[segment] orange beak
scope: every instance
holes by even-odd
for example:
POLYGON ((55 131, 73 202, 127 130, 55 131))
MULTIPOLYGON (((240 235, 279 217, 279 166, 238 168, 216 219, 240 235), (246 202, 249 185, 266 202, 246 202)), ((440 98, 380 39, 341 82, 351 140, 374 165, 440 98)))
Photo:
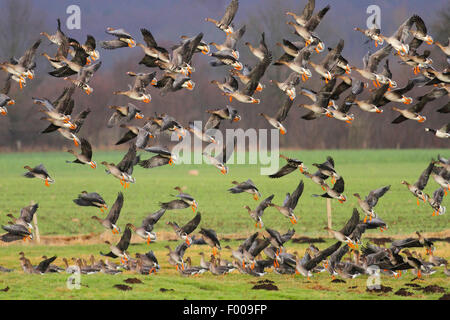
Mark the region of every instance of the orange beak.
POLYGON ((15 103, 15 101, 13 100, 9 100, 11 101, 8 101, 7 105, 14 105, 15 103))
POLYGON ((136 113, 135 118, 138 119, 143 119, 143 115, 139 113, 136 113))

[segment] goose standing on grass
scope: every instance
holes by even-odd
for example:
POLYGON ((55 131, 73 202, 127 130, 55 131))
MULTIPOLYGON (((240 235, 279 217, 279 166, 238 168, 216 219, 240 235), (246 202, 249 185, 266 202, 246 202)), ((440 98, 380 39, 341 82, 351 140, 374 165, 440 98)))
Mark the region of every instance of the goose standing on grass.
POLYGON ((264 117, 268 122, 270 125, 279 130, 282 135, 285 135, 287 132, 286 128, 284 127, 282 123, 286 120, 288 113, 293 103, 293 99, 292 101, 289 97, 286 97, 283 103, 280 107, 275 117, 271 117, 266 114, 262 113, 259 114, 264 117))
POLYGON ((140 237, 146 240, 148 245, 152 241, 156 241, 157 238, 156 233, 152 232, 154 228, 154 226, 164 214, 166 210, 165 209, 161 209, 157 211, 157 212, 149 214, 142 222, 141 227, 137 228, 132 224, 128 224, 129 227, 140 237))
POLYGON ((426 132, 430 132, 437 137, 446 139, 450 138, 450 123, 448 123, 439 128, 440 129, 426 128, 425 129, 426 132))
POLYGON ((302 179, 299 184, 292 194, 287 193, 284 201, 282 206, 279 206, 272 203, 267 204, 276 209, 283 215, 288 218, 292 224, 296 224, 298 219, 297 218, 294 213, 294 209, 295 209, 298 203, 298 201, 303 192, 304 188, 304 183, 302 179))
POLYGON ((248 180, 241 183, 240 183, 236 181, 232 181, 232 183, 236 186, 227 190, 234 194, 245 192, 253 195, 254 200, 258 200, 261 195, 258 189, 250 178, 248 180))
POLYGON ((92 216, 91 218, 98 221, 103 227, 109 230, 111 230, 113 234, 118 234, 120 233, 120 229, 116 224, 118 219, 120 215, 121 210, 123 206, 124 201, 124 197, 122 192, 119 192, 115 202, 111 208, 106 218, 102 219, 96 216, 92 216))
POLYGON ((279 178, 284 176, 298 169, 303 173, 308 168, 304 165, 303 161, 297 159, 289 158, 283 155, 280 155, 280 158, 286 159, 287 163, 287 164, 281 168, 275 173, 271 175, 269 175, 269 178, 279 178))
POLYGON ((255 227, 259 227, 258 226, 262 229, 264 225, 263 221, 262 220, 262 216, 264 212, 265 209, 269 206, 271 202, 274 197, 273 193, 272 195, 260 202, 258 206, 255 210, 251 210, 249 206, 244 206, 244 207, 248 212, 250 216, 254 221, 255 219, 255 227))
POLYGON ((91 206, 99 208, 103 213, 105 208, 106 210, 108 207, 105 201, 101 195, 95 192, 89 193, 85 191, 82 191, 78 196, 78 198, 73 200, 74 203, 80 206, 91 206))
POLYGON ((131 237, 131 230, 130 228, 126 228, 122 235, 121 239, 117 245, 112 245, 109 241, 105 241, 109 246, 110 244, 110 252, 106 254, 100 253, 103 256, 107 256, 113 258, 121 257, 121 263, 125 263, 125 261, 128 261, 129 257, 128 253, 126 251, 128 248, 130 243, 131 237))
POLYGON ((183 226, 181 227, 175 222, 167 222, 167 224, 171 226, 174 230, 178 237, 185 241, 189 247, 192 243, 192 238, 188 235, 190 234, 196 229, 201 221, 201 215, 199 211, 192 220, 191 220, 183 226))
POLYGON ((367 216, 371 221, 373 217, 377 217, 373 209, 376 205, 379 199, 380 198, 390 189, 390 185, 388 186, 383 187, 370 191, 368 195, 368 197, 367 195, 363 201, 358 193, 354 193, 353 195, 358 199, 358 203, 361 208, 365 213, 366 215, 364 219, 364 224, 367 220, 367 216))
POLYGON ((41 164, 37 166, 33 168, 32 168, 28 166, 23 167, 29 171, 24 174, 25 177, 30 178, 36 178, 44 180, 46 186, 49 187, 51 183, 55 183, 55 180, 51 178, 43 164, 41 164))
POLYGON ((129 47, 131 48, 136 46, 136 42, 131 35, 121 28, 119 29, 115 29, 111 27, 106 28, 106 33, 112 35, 116 37, 114 40, 100 41, 100 45, 103 49, 107 49, 110 50, 125 47, 129 47))
POLYGON ((106 167, 105 172, 108 174, 112 174, 115 178, 119 179, 121 184, 124 188, 128 188, 130 183, 135 183, 136 179, 132 175, 134 166, 140 161, 140 156, 136 155, 136 144, 131 144, 128 151, 120 162, 116 165, 113 163, 109 163, 104 160, 101 164, 106 167))
POLYGON ((97 166, 96 162, 92 160, 92 149, 91 145, 86 139, 82 138, 80 139, 81 145, 81 153, 79 154, 72 150, 70 150, 66 151, 72 154, 76 157, 76 160, 72 161, 65 161, 68 163, 72 163, 89 164, 94 170, 97 166))
POLYGON ((417 182, 416 182, 412 185, 410 184, 406 181, 404 180, 400 182, 405 185, 411 193, 417 198, 417 205, 419 205, 420 204, 419 199, 423 200, 424 204, 427 200, 427 195, 423 191, 427 184, 431 173, 432 172, 434 167, 434 163, 430 161, 430 163, 420 176, 417 182))
POLYGON ((237 0, 232 0, 226 9, 224 16, 218 21, 211 18, 206 18, 205 21, 214 23, 216 27, 225 32, 227 36, 231 34, 234 30, 233 29, 232 22, 235 16, 239 6, 239 1, 237 0))

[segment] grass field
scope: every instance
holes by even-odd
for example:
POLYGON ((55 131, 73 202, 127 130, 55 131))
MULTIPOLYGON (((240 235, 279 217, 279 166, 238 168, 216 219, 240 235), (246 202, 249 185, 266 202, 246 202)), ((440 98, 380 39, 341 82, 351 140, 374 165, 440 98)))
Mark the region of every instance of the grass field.
MULTIPOLYGON (((328 237, 323 228, 327 224, 325 199, 311 197, 313 193, 322 194, 322 189, 297 171, 281 179, 274 180, 260 174, 259 165, 231 165, 228 175, 224 176, 214 167, 206 165, 182 165, 168 166, 147 170, 136 166, 134 172, 137 182, 124 190, 117 179, 105 173, 101 164, 95 171, 87 166, 64 163, 73 157, 65 152, 49 153, 26 153, 4 154, 0 155, 0 224, 7 224, 7 213, 19 214, 21 208, 34 201, 40 204, 37 214, 41 236, 73 235, 94 233, 99 235, 105 231, 91 216, 102 214, 97 208, 79 207, 72 202, 82 190, 99 192, 111 207, 119 191, 124 192, 125 201, 118 224, 122 228, 129 222, 138 225, 147 214, 158 210, 160 201, 170 201, 177 192, 172 187, 181 186, 197 199, 202 217, 201 227, 215 229, 220 237, 242 237, 255 231, 254 223, 242 207, 247 204, 253 209, 258 203, 248 194, 231 195, 227 190, 233 180, 242 181, 251 178, 265 197, 275 193, 274 203, 281 204, 287 192, 292 192, 302 178, 305 183, 305 189, 295 212, 300 221, 294 226, 297 236, 328 237), (47 188, 41 180, 23 178, 24 165, 34 166, 43 163, 56 182, 47 188), (187 174, 191 170, 198 170, 198 175, 187 174)), ((218 281, 211 281, 215 276, 205 274, 195 278, 183 278, 167 265, 165 244, 176 247, 176 242, 163 241, 170 230, 167 221, 176 221, 181 225, 193 217, 193 212, 189 209, 167 212, 154 229, 161 240, 149 246, 140 243, 130 246, 130 253, 145 252, 150 248, 154 250, 162 266, 162 272, 156 276, 135 276, 144 280, 144 285, 133 285, 133 290, 124 293, 111 286, 135 275, 125 274, 116 276, 96 275, 82 276, 82 283, 88 285, 80 290, 68 290, 65 286, 67 274, 38 276, 26 275, 21 272, 17 253, 22 250, 36 264, 42 255, 64 257, 98 255, 108 249, 99 236, 97 244, 43 245, 19 243, 0 247, 0 265, 15 268, 16 272, 0 275, 0 289, 8 285, 11 289, 6 293, 0 292, 0 298, 20 299, 51 298, 71 299, 107 299, 185 299, 357 299, 404 298, 392 294, 415 276, 410 273, 400 280, 383 279, 383 285, 394 288, 392 293, 379 296, 365 291, 366 276, 341 284, 331 284, 328 276, 324 274, 317 275, 309 283, 305 278, 277 275, 270 272, 263 278, 275 281, 280 291, 250 290, 257 279, 242 274, 230 274, 218 281), (173 292, 160 293, 159 288, 174 288, 173 292)), ((376 211, 390 227, 382 234, 377 230, 367 232, 366 236, 394 236, 410 234, 417 230, 427 233, 449 231, 449 214, 433 217, 429 204, 417 206, 415 199, 400 181, 405 180, 413 184, 432 158, 439 153, 448 157, 448 150, 329 150, 324 151, 287 151, 281 153, 303 160, 312 172, 314 162, 323 162, 328 154, 334 157, 338 172, 344 177, 347 200, 343 205, 333 200, 333 227, 339 229, 350 216, 357 203, 352 194, 357 192, 365 196, 370 190, 386 185, 392 185, 390 190, 378 203, 376 211)), ((284 232, 293 227, 289 221, 274 209, 270 208, 265 211, 263 219, 266 226, 284 232)), ((94 152, 94 159, 98 164, 103 161, 118 163, 126 151, 116 152, 94 152)), ((440 271, 418 284, 423 285, 438 284, 449 289, 449 282, 444 273, 440 271)), ((415 299, 436 299, 443 294, 426 294, 411 290, 415 299)), ((448 259, 450 255, 446 242, 437 242, 437 252, 448 259)), ((194 246, 186 252, 196 264, 202 246, 194 246)), ((288 251, 304 252, 305 244, 288 244, 288 251)), ((431 178, 425 192, 431 195, 438 186, 431 178)), ((449 197, 445 197, 443 205, 450 207, 449 197)), ((223 250, 224 258, 230 259, 229 251, 223 250)), ((231 241, 230 245, 235 248, 239 242, 231 241)), ((331 242, 317 246, 324 249, 331 242)), ((58 258, 57 264, 63 264, 58 258)), ((280 165, 285 165, 281 158, 280 165)))

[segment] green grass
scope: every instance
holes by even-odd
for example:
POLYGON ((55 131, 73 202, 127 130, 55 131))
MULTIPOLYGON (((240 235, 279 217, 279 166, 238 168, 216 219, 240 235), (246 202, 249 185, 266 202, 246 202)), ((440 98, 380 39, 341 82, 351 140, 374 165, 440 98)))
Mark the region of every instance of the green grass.
MULTIPOLYGON (((69 276, 67 273, 38 275, 23 274, 19 266, 17 253, 23 250, 33 264, 37 264, 41 259, 42 254, 59 256, 55 263, 62 266, 62 257, 81 257, 88 258, 91 253, 98 257, 98 252, 106 250, 106 245, 43 246, 18 244, 2 248, 2 265, 16 269, 14 272, 0 275, 0 289, 10 286, 9 292, 0 292, 0 299, 169 299, 208 300, 215 299, 262 300, 282 299, 286 300, 295 299, 439 299, 444 293, 425 293, 406 286, 407 283, 415 283, 421 286, 438 285, 449 291, 449 282, 442 269, 424 280, 411 282, 415 276, 409 272, 398 279, 389 278, 382 275, 380 280, 383 286, 391 287, 392 291, 388 293, 371 293, 366 291, 367 275, 341 283, 332 283, 329 275, 325 273, 315 274, 309 281, 302 276, 278 275, 269 270, 263 278, 258 278, 234 272, 225 276, 217 276, 207 273, 194 277, 182 277, 166 260, 167 250, 162 247, 168 244, 173 248, 177 243, 173 241, 161 241, 150 245, 138 244, 130 246, 129 250, 132 256, 137 252, 144 253, 151 248, 159 258, 162 270, 156 275, 139 275, 129 272, 113 276, 101 274, 81 275, 81 288, 69 290, 65 284, 69 276), (279 289, 278 291, 252 290, 255 283, 262 279, 272 280, 279 289), (139 278, 144 284, 126 284, 133 288, 129 291, 121 291, 112 287, 117 284, 125 284, 126 278, 139 278), (409 297, 403 297, 393 294, 401 288, 405 288, 414 294, 409 297), (161 288, 174 289, 173 291, 160 292, 161 288)), ((202 246, 193 246, 185 253, 192 258, 194 265, 198 265, 200 251, 210 250, 202 246)), ((303 252, 306 244, 288 244, 286 249, 291 253, 294 249, 303 252)), ((230 260, 229 250, 223 249, 222 256, 230 260)), ((232 241, 225 243, 235 248, 239 242, 232 241)), ((328 246, 331 242, 318 245, 322 247, 328 246)))
MULTIPOLYGON (((72 202, 82 190, 99 192, 111 207, 119 191, 124 192, 125 201, 118 224, 122 228, 129 222, 139 224, 148 213, 158 210, 160 201, 169 201, 176 192, 172 187, 181 186, 197 199, 202 217, 201 226, 215 229, 220 238, 234 234, 245 235, 255 231, 254 223, 243 206, 256 207, 258 203, 248 194, 231 195, 227 190, 233 180, 243 181, 251 177, 264 197, 275 194, 274 203, 281 204, 287 192, 292 192, 303 178, 306 188, 295 211, 300 220, 295 226, 296 236, 327 237, 323 227, 327 224, 325 199, 311 197, 313 193, 321 194, 322 190, 299 172, 295 172, 281 179, 274 180, 260 174, 260 165, 230 165, 230 172, 225 176, 210 165, 183 165, 167 166, 148 170, 135 166, 136 183, 124 190, 117 179, 105 173, 101 164, 95 171, 87 166, 64 163, 73 156, 63 152, 46 153, 24 153, 2 154, 0 158, 0 224, 7 224, 7 213, 19 214, 21 208, 27 205, 33 200, 39 203, 38 218, 40 233, 45 236, 101 233, 105 230, 90 217, 94 215, 103 216, 97 208, 78 207, 72 202), (56 182, 47 188, 41 180, 23 178, 24 165, 34 166, 43 163, 56 182), (191 170, 199 170, 197 176, 187 174, 191 170)), ((99 255, 99 251, 106 251, 108 246, 100 244, 45 245, 39 245, 19 242, 8 246, 0 246, 0 265, 16 269, 12 274, 0 274, 0 289, 10 286, 8 293, 0 292, 0 299, 242 299, 437 299, 443 294, 425 294, 420 291, 408 290, 415 294, 411 297, 402 297, 392 294, 414 277, 410 272, 400 280, 383 277, 382 284, 394 288, 390 294, 366 293, 366 276, 351 280, 344 284, 332 284, 328 275, 318 274, 309 282, 301 276, 295 277, 275 274, 270 270, 264 279, 274 280, 280 291, 254 290, 250 289, 258 279, 237 273, 218 278, 208 273, 194 278, 182 278, 167 262, 165 244, 176 247, 176 242, 159 241, 151 245, 163 267, 159 275, 143 276, 127 273, 118 276, 96 275, 82 276, 83 287, 79 290, 66 289, 67 274, 26 275, 21 271, 17 253, 23 250, 35 265, 42 255, 58 255, 57 265, 62 265, 61 257, 99 255), (144 284, 131 285, 134 290, 123 292, 111 287, 130 277, 142 279, 144 284), (160 288, 174 289, 176 291, 160 292, 160 288)), ((378 203, 376 211, 387 223, 390 228, 381 235, 388 236, 411 233, 417 230, 425 232, 436 232, 449 230, 449 214, 433 218, 431 206, 422 204, 418 207, 415 199, 400 181, 415 182, 432 157, 440 153, 448 157, 447 150, 329 150, 325 151, 287 151, 281 153, 303 160, 311 172, 313 162, 323 162, 328 154, 334 157, 337 170, 344 177, 347 200, 344 204, 332 200, 333 225, 337 230, 346 222, 357 203, 352 194, 357 192, 365 196, 370 190, 386 185, 392 185, 391 189, 378 203)), ((156 234, 168 233, 167 221, 176 221, 181 225, 193 217, 193 212, 189 209, 167 212, 155 228, 156 234)), ((268 208, 263 217, 266 226, 284 232, 293 227, 289 221, 274 209, 268 208)), ((438 272, 418 284, 425 285, 437 284, 448 289, 449 283, 441 268, 438 272)), ((99 163, 104 160, 117 163, 126 151, 116 152, 94 152, 94 159, 99 163)), ((186 254, 193 258, 194 264, 198 263, 200 250, 209 250, 202 246, 192 246, 186 254)), ((149 246, 141 243, 130 246, 130 254, 148 252, 149 246)), ((437 242, 438 252, 448 259, 450 250, 445 243, 437 242)), ((304 252, 305 245, 289 244, 288 251, 304 252)), ((431 195, 438 186, 431 178, 425 192, 431 195)), ((378 230, 366 232, 369 236, 381 234, 378 230)), ((224 258, 231 260, 229 252, 223 249, 224 258)), ((239 243, 231 241, 230 245, 235 248, 239 243)), ((447 196, 443 204, 450 207, 447 196)), ((322 249, 329 243, 317 245, 322 249)))
MULTIPOLYGON (((280 179, 271 179, 260 175, 260 167, 256 165, 230 165, 230 172, 225 176, 210 165, 182 165, 168 166, 152 169, 135 168, 136 183, 124 190, 117 179, 105 173, 102 164, 95 171, 89 167, 75 164, 66 164, 65 160, 72 159, 70 154, 60 153, 5 154, 0 157, 0 171, 2 175, 0 182, 0 224, 8 222, 7 213, 18 214, 20 209, 34 200, 39 203, 38 220, 41 235, 58 235, 81 234, 103 231, 102 227, 89 217, 100 212, 97 208, 78 207, 72 202, 82 190, 95 191, 101 194, 111 207, 119 191, 124 192, 125 201, 118 223, 122 228, 128 222, 139 224, 148 213, 158 210, 160 201, 171 201, 176 193, 173 187, 182 186, 197 199, 202 217, 202 226, 215 229, 220 235, 252 232, 254 224, 243 207, 248 204, 252 209, 258 205, 248 193, 233 195, 227 191, 233 180, 242 181, 251 178, 265 197, 275 193, 274 203, 281 204, 287 192, 293 192, 301 178, 305 183, 305 189, 295 212, 300 219, 295 228, 298 234, 313 236, 324 233, 323 228, 326 224, 326 199, 314 198, 312 194, 322 194, 322 189, 297 171, 280 179), (48 188, 39 179, 26 179, 21 175, 25 172, 24 165, 34 166, 43 163, 56 182, 48 188), (189 175, 188 170, 198 170, 198 176, 189 175)), ((417 206, 415 199, 400 181, 404 180, 414 183, 427 165, 428 161, 439 153, 445 154, 445 150, 338 150, 324 151, 307 151, 285 152, 286 154, 303 160, 312 172, 312 163, 324 161, 327 154, 334 157, 337 170, 345 179, 345 194, 348 200, 343 204, 333 200, 333 225, 341 226, 350 215, 353 207, 357 206, 356 198, 351 195, 356 192, 365 195, 371 190, 386 185, 392 185, 391 190, 377 203, 376 212, 390 225, 386 235, 410 233, 419 229, 426 232, 446 230, 449 225, 449 215, 431 217, 432 209, 428 204, 417 206)), ((293 225, 273 208, 268 208, 263 217, 266 226, 286 230, 293 225)), ((165 222, 174 220, 183 224, 193 217, 189 209, 167 212, 155 231, 170 230, 165 222)), ((124 152, 96 152, 93 158, 99 163, 104 160, 118 163, 124 152)), ((429 195, 439 186, 431 178, 426 190, 429 195)), ((443 203, 449 207, 448 196, 443 203)), ((282 158, 279 165, 284 165, 282 158)))

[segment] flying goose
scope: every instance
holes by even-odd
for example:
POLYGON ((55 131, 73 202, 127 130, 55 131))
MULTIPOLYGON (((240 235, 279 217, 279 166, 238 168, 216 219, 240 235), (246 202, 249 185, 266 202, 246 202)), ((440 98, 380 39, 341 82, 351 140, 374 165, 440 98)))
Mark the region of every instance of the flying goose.
POLYGON ((93 88, 88 85, 88 83, 93 76, 96 71, 100 68, 102 62, 100 60, 100 62, 93 64, 89 66, 82 67, 78 73, 77 78, 76 80, 71 79, 66 77, 63 79, 70 81, 78 87, 85 91, 85 93, 89 95, 93 92, 93 88))
POLYGON ((95 192, 88 193, 87 191, 82 191, 78 196, 78 198, 73 200, 74 203, 80 206, 91 206, 95 207, 100 208, 101 211, 104 212, 103 210, 108 208, 108 207, 101 195, 95 192))
POLYGON ((29 171, 24 174, 25 177, 30 178, 36 178, 41 179, 45 181, 45 185, 49 188, 50 184, 55 182, 55 180, 50 177, 46 169, 43 164, 41 164, 37 166, 33 168, 32 168, 28 166, 29 165, 23 167, 29 171))
POLYGON ((237 139, 235 136, 232 141, 225 143, 225 141, 221 142, 223 143, 223 147, 221 153, 214 157, 204 152, 201 154, 204 155, 209 160, 210 164, 214 166, 219 169, 221 173, 225 175, 226 174, 228 173, 228 167, 226 166, 226 162, 230 159, 233 153, 236 146, 237 139))
POLYGON ((145 55, 139 63, 139 64, 143 64, 149 67, 156 67, 155 61, 158 60, 168 62, 170 61, 169 52, 165 48, 158 46, 158 45, 150 31, 144 28, 140 28, 145 44, 140 43, 135 44, 142 48, 145 54, 145 55))
POLYGON ((215 46, 219 53, 224 52, 222 53, 229 52, 232 54, 234 58, 239 59, 239 53, 236 49, 237 43, 242 37, 245 34, 246 28, 245 24, 238 30, 233 32, 228 35, 227 36, 225 42, 222 44, 218 44, 214 42, 210 42, 209 45, 211 45, 215 46))
POLYGON ((241 120, 241 116, 238 114, 238 110, 230 106, 226 106, 226 107, 222 109, 210 110, 206 110, 207 113, 211 114, 208 119, 204 127, 205 132, 210 129, 219 129, 220 124, 222 120, 229 120, 232 122, 237 122, 241 120))
POLYGON ((105 228, 112 231, 113 234, 117 233, 118 234, 120 233, 120 229, 116 224, 120 214, 124 201, 124 197, 122 192, 119 192, 115 202, 114 203, 105 219, 102 219, 96 216, 92 216, 91 218, 97 221, 105 228))
POLYGON ((213 250, 213 255, 215 256, 221 248, 219 238, 218 240, 217 233, 212 229, 208 229, 202 228, 199 232, 204 240, 213 250))
POLYGON ((131 77, 135 77, 135 80, 133 86, 129 85, 129 90, 123 91, 114 91, 113 94, 116 95, 123 95, 127 96, 132 99, 144 102, 145 103, 149 103, 151 100, 151 95, 146 92, 146 87, 151 83, 156 85, 155 78, 156 72, 150 73, 142 73, 126 72, 131 77))
POLYGON ((199 211, 194 217, 194 218, 187 223, 183 226, 180 227, 176 222, 167 222, 167 224, 171 226, 174 230, 178 237, 186 241, 187 245, 191 245, 192 241, 192 240, 189 235, 190 234, 196 229, 201 221, 201 215, 199 211))
POLYGON ((148 245, 152 241, 156 241, 157 237, 155 233, 151 231, 153 231, 154 226, 164 214, 166 210, 167 209, 161 209, 157 211, 157 212, 149 214, 142 222, 141 227, 137 228, 132 224, 128 224, 128 228, 129 227, 140 237, 146 240, 148 245))
POLYGON ((266 44, 265 41, 265 35, 264 31, 261 35, 261 39, 260 42, 259 47, 253 47, 250 42, 246 42, 245 45, 249 47, 250 52, 255 56, 261 61, 264 60, 265 55, 268 53, 268 49, 266 44))
POLYGON ((116 37, 114 40, 100 41, 100 45, 103 49, 107 49, 110 50, 125 47, 129 47, 131 48, 136 46, 136 42, 131 35, 121 28, 120 29, 116 29, 111 27, 106 28, 106 33, 112 35, 116 37))
POLYGON ((233 194, 245 192, 253 195, 254 200, 258 200, 261 195, 258 189, 250 178, 249 180, 240 183, 236 181, 232 181, 232 183, 236 186, 227 190, 233 194))
POLYGON ((344 191, 344 179, 341 177, 336 180, 336 181, 333 187, 334 188, 331 188, 327 185, 325 185, 326 191, 324 194, 320 195, 313 194, 314 197, 320 197, 336 199, 341 203, 345 202, 346 201, 346 197, 342 194, 344 191))
POLYGON ((300 16, 292 12, 286 12, 286 15, 288 15, 292 16, 296 23, 304 27, 311 18, 315 8, 315 0, 308 0, 308 2, 305 6, 300 16))
POLYGON ((129 256, 126 251, 128 248, 130 243, 131 237, 131 229, 127 227, 123 233, 121 238, 117 245, 112 245, 109 241, 105 241, 109 246, 110 244, 110 252, 106 254, 105 254, 101 252, 99 253, 103 256, 107 256, 113 258, 115 258, 120 257, 122 263, 126 263, 124 262, 129 260, 129 256))
POLYGON ((9 76, 5 81, 5 85, 2 90, 1 88, 0 95, 0 114, 5 116, 8 113, 7 106, 15 104, 15 100, 11 99, 8 95, 10 88, 11 84, 11 80, 9 76))
POLYGON ((417 182, 416 182, 412 185, 410 184, 406 181, 404 180, 400 182, 405 185, 411 193, 417 198, 417 205, 419 205, 420 204, 419 199, 422 199, 424 203, 425 202, 427 201, 427 195, 423 191, 427 184, 431 173, 432 172, 434 167, 434 163, 430 161, 430 163, 427 167, 421 174, 417 182))
POLYGON ((354 193, 353 195, 358 199, 358 203, 362 210, 366 213, 366 217, 364 219, 364 224, 367 220, 367 216, 368 218, 369 216, 371 221, 373 217, 377 217, 376 216, 373 210, 373 209, 376 205, 379 199, 380 198, 390 189, 390 185, 383 187, 373 190, 369 192, 368 197, 367 195, 363 201, 358 193, 354 193))
POLYGON ((298 169, 303 173, 307 169, 303 162, 303 161, 297 159, 289 158, 285 156, 280 154, 280 158, 286 159, 287 163, 287 164, 278 170, 276 173, 269 175, 269 178, 279 178, 288 174, 298 169))
POLYGON ((395 49, 399 55, 406 54, 409 52, 409 45, 405 43, 405 42, 409 35, 409 31, 415 22, 417 16, 413 15, 401 24, 395 33, 390 37, 385 36, 380 33, 378 36, 385 41, 395 49))
POLYGON ((132 175, 134 166, 140 161, 140 156, 136 156, 136 144, 131 144, 128 151, 120 162, 116 165, 113 163, 109 163, 104 160, 101 164, 106 167, 105 172, 108 174, 112 174, 115 178, 119 179, 121 184, 126 188, 129 186, 129 183, 135 183, 135 179, 132 175))
POLYGON ((139 166, 143 167, 144 168, 153 168, 169 164, 169 165, 173 165, 177 160, 177 156, 170 151, 170 150, 165 147, 158 146, 154 146, 152 147, 148 147, 144 149, 144 150, 148 152, 157 154, 157 155, 150 158, 151 159, 143 160, 139 161, 139 166))
POLYGON ((433 213, 432 216, 437 216, 445 214, 446 210, 446 207, 442 205, 443 198, 445 194, 444 188, 440 187, 433 192, 433 198, 428 195, 427 196, 427 200, 430 205, 433 209, 433 213))
POLYGON ((267 204, 276 209, 283 215, 288 218, 292 224, 296 224, 298 219, 297 218, 294 213, 294 209, 296 208, 299 199, 302 194, 304 189, 304 184, 302 179, 299 184, 292 194, 287 193, 284 201, 282 206, 279 206, 272 203, 267 204))
POLYGON ((24 241, 33 239, 33 235, 31 231, 30 232, 29 227, 27 227, 22 224, 11 224, 13 225, 2 226, 2 230, 3 228, 7 233, 4 234, 0 236, 0 240, 4 242, 9 242, 16 241, 21 239, 24 241))
POLYGON ((239 1, 237 0, 232 0, 226 9, 224 16, 218 21, 211 18, 206 18, 205 21, 211 22, 215 24, 216 27, 223 31, 228 35, 232 33, 233 33, 234 30, 232 24, 231 24, 235 16, 239 6, 239 1))
POLYGON ((77 158, 73 161, 65 161, 68 163, 72 163, 89 164, 94 170, 97 166, 96 162, 92 160, 92 149, 91 145, 86 139, 82 138, 80 138, 81 146, 81 153, 79 154, 72 150, 70 150, 66 151, 72 154, 77 158))
POLYGON ((255 210, 251 210, 249 206, 244 206, 244 207, 248 212, 250 216, 256 222, 254 227, 258 227, 258 224, 261 229, 262 229, 264 225, 262 218, 264 211, 269 205, 274 197, 274 195, 272 195, 260 202, 258 206, 255 210))
POLYGON ((439 138, 450 138, 450 123, 447 123, 440 128, 438 129, 429 128, 425 128, 425 131, 430 132, 434 135, 439 138))
POLYGON ((109 108, 115 110, 113 114, 110 118, 107 124, 107 127, 110 128, 120 123, 127 122, 131 121, 134 118, 139 119, 143 119, 144 115, 142 114, 140 109, 137 108, 137 107, 130 103, 128 103, 127 106, 109 106, 109 108))
POLYGON ((284 135, 288 132, 282 123, 286 120, 289 111, 293 103, 293 100, 289 98, 291 97, 286 97, 283 102, 281 106, 279 108, 275 117, 271 117, 266 114, 262 113, 259 114, 264 117, 268 122, 270 125, 279 130, 282 135, 284 135))
POLYGON ((191 207, 192 211, 195 212, 198 206, 198 202, 190 195, 186 193, 179 193, 176 197, 180 198, 169 202, 161 202, 160 205, 162 209, 169 210, 182 209, 186 208, 191 207))
POLYGON ((55 34, 51 35, 46 32, 41 32, 40 35, 44 36, 52 43, 58 45, 58 46, 62 44, 63 41, 67 39, 67 38, 64 33, 61 29, 61 22, 59 18, 57 20, 57 30, 55 34))

